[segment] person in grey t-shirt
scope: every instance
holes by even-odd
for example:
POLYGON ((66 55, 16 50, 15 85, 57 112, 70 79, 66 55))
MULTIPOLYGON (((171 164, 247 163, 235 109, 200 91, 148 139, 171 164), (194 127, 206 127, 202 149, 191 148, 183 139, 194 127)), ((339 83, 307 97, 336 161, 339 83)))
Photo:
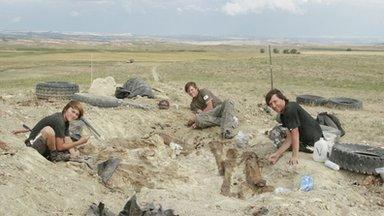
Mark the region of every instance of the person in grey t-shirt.
POLYGON ((220 99, 215 96, 212 92, 207 89, 199 89, 195 82, 188 82, 185 86, 185 91, 188 95, 192 97, 190 108, 194 115, 190 120, 189 118, 187 125, 193 128, 205 128, 213 126, 221 126, 221 137, 229 139, 236 135, 233 130, 235 128, 239 125, 236 117, 234 115, 234 102, 230 100, 226 100, 222 102, 220 99))
MULTIPOLYGON (((78 140, 73 142, 69 136, 69 121, 76 120, 82 117, 84 113, 83 107, 81 103, 77 101, 71 101, 63 108, 62 112, 55 113, 42 119, 33 127, 29 136, 27 140, 25 141, 26 145, 35 148, 39 153, 45 157, 50 160, 55 161, 61 160, 58 152, 63 152, 65 151, 74 152, 74 147, 83 144, 87 143, 89 136, 85 137, 82 137, 78 140)), ((29 132, 31 130, 24 128, 12 131, 15 135, 19 133, 29 132)))

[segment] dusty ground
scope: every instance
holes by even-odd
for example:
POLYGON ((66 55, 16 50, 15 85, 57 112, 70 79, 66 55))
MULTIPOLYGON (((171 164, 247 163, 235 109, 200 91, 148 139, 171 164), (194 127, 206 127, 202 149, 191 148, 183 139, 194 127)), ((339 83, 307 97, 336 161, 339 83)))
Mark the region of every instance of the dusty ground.
MULTIPOLYGON (((105 139, 99 140, 92 136, 89 144, 80 149, 83 153, 92 156, 95 162, 100 162, 112 156, 120 158, 122 162, 110 180, 104 185, 95 172, 84 164, 73 162, 51 163, 23 144, 26 135, 14 136, 9 132, 25 123, 32 126, 42 117, 61 110, 67 101, 51 101, 37 100, 32 89, 21 91, 3 92, 0 99, 0 140, 4 141, 0 149, 0 215, 84 215, 92 203, 104 202, 108 208, 116 212, 120 211, 130 196, 136 193, 141 203, 156 201, 166 208, 171 208, 181 215, 355 215, 384 215, 384 192, 382 183, 370 184, 364 175, 343 171, 334 171, 312 160, 311 155, 300 153, 299 165, 292 167, 287 164, 290 154, 285 154, 276 165, 272 166, 263 160, 266 155, 274 151, 273 146, 263 133, 274 125, 273 116, 264 112, 257 104, 264 101, 257 93, 253 98, 236 97, 238 92, 227 93, 214 86, 215 92, 226 97, 235 98, 240 125, 239 129, 252 137, 245 148, 237 148, 234 140, 225 143, 227 149, 234 149, 239 153, 247 151, 255 152, 260 160, 261 172, 271 190, 263 191, 243 191, 243 197, 226 196, 221 193, 224 178, 219 175, 218 167, 210 147, 211 142, 221 141, 218 136, 219 127, 202 130, 192 130, 183 125, 190 114, 187 108, 190 99, 182 91, 183 83, 164 83, 152 82, 153 87, 163 90, 163 94, 156 91, 158 98, 168 98, 171 102, 171 108, 167 110, 154 109, 149 111, 124 107, 104 109, 86 105, 86 116, 105 139), (309 192, 298 191, 299 180, 302 175, 311 175, 314 179, 314 189, 309 192), (167 144, 168 138, 184 147, 178 156, 167 144), (282 187, 286 189, 284 193, 272 192, 275 187, 282 187)), ((343 139, 348 142, 368 143, 377 146, 384 145, 383 133, 367 141, 365 134, 366 126, 375 122, 375 117, 383 120, 382 106, 383 100, 368 101, 362 111, 331 110, 338 114, 346 127, 347 134, 343 139), (351 128, 355 121, 361 121, 362 128, 351 128)), ((230 187, 235 188, 244 183, 244 173, 238 170, 232 178, 230 187)), ((140 98, 134 101, 155 106, 159 99, 140 98)), ((305 107, 314 116, 325 108, 313 107, 305 107)), ((293 98, 294 94, 288 91, 289 98, 293 98)), ((322 93, 331 96, 329 92, 322 93)))

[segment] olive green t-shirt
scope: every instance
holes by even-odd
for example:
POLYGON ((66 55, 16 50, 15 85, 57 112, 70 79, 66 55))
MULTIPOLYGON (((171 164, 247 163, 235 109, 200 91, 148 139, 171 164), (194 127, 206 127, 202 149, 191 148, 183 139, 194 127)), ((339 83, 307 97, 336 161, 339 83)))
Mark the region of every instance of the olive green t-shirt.
POLYGON ((69 136, 69 129, 68 131, 69 126, 69 122, 65 122, 63 115, 60 111, 57 113, 53 114, 42 119, 36 124, 32 130, 28 139, 29 140, 34 140, 35 138, 40 132, 43 128, 47 126, 51 127, 54 131, 55 133, 55 137, 65 138, 63 137, 68 136, 69 136))
POLYGON ((213 108, 222 103, 220 99, 215 96, 212 92, 207 89, 200 89, 198 95, 194 98, 193 98, 191 103, 190 105, 190 109, 195 112, 198 110, 203 110, 206 108, 207 104, 210 100, 212 100, 213 106, 213 108))

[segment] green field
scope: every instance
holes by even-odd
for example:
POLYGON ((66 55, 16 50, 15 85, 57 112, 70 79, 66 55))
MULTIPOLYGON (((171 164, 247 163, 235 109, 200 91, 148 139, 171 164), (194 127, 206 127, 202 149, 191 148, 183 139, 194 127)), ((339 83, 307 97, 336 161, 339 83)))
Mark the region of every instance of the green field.
MULTIPOLYGON (((183 82, 190 79, 203 82, 216 81, 223 83, 233 82, 238 83, 246 83, 257 86, 268 86, 270 81, 269 57, 259 52, 260 47, 254 46, 185 46, 174 44, 171 50, 171 45, 155 45, 144 48, 136 47, 128 49, 110 47, 106 48, 98 47, 82 47, 76 48, 64 46, 60 48, 42 47, 27 47, 19 46, 15 47, 3 45, 0 49, 0 75, 2 90, 22 87, 31 89, 37 82, 58 80, 75 82, 82 85, 90 85, 91 69, 93 78, 111 75, 119 82, 123 82, 133 73, 150 79, 151 67, 157 65, 157 72, 163 76, 165 81, 176 82, 183 82), (134 64, 125 63, 130 59, 135 59, 134 64)), ((275 86, 295 86, 305 89, 310 88, 318 89, 323 87, 339 89, 349 91, 369 91, 381 93, 383 89, 384 71, 384 51, 348 51, 315 49, 309 48, 301 50, 301 54, 296 55, 288 54, 273 54, 273 69, 275 86)))
MULTIPOLYGON (((155 68, 162 83, 171 85, 182 91, 185 83, 192 80, 197 82, 199 86, 212 88, 221 97, 231 98, 245 105, 239 109, 245 113, 254 109, 255 104, 263 102, 263 97, 270 87, 270 72, 269 57, 267 53, 260 53, 260 49, 265 46, 241 46, 219 45, 215 46, 165 43, 135 43, 128 45, 94 45, 90 43, 77 44, 64 42, 59 45, 35 44, 11 44, 2 42, 0 46, 0 84, 2 93, 10 94, 21 89, 32 91, 37 82, 50 81, 67 81, 74 82, 80 85, 81 91, 88 89, 92 79, 100 77, 113 76, 117 83, 123 83, 132 76, 138 76, 146 80, 150 83, 154 82, 152 72, 155 68), (127 63, 130 59, 134 59, 134 63, 127 63)), ((334 97, 351 97, 364 101, 364 111, 358 112, 343 112, 335 109, 343 120, 350 121, 345 127, 355 132, 358 136, 360 141, 371 140, 378 144, 384 143, 384 115, 381 110, 384 104, 384 49, 380 47, 352 47, 352 51, 346 51, 346 47, 340 46, 300 46, 300 48, 288 45, 284 46, 279 45, 280 54, 272 54, 274 83, 274 87, 282 89, 291 99, 300 94, 316 94, 327 98, 334 97), (301 54, 281 54, 284 48, 295 48, 299 50, 301 54)), ((321 108, 310 108, 312 112, 322 111, 321 108)), ((353 141, 355 136, 345 136, 353 141)))

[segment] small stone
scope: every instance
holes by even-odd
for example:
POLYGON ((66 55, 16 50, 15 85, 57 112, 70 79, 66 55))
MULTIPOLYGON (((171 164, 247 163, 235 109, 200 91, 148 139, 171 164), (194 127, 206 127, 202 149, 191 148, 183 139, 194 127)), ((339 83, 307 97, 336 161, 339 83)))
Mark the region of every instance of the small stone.
POLYGON ((378 205, 382 207, 384 207, 384 200, 380 200, 377 202, 377 206, 378 205))
POLYGON ((362 186, 366 186, 373 185, 376 183, 376 180, 375 176, 369 175, 371 176, 367 176, 361 183, 362 186))
POLYGON ((258 210, 252 213, 253 216, 259 216, 266 215, 270 212, 269 211, 266 207, 260 207, 258 210))
POLYGON ((8 150, 9 148, 6 143, 0 140, 0 149, 4 150, 8 150))

